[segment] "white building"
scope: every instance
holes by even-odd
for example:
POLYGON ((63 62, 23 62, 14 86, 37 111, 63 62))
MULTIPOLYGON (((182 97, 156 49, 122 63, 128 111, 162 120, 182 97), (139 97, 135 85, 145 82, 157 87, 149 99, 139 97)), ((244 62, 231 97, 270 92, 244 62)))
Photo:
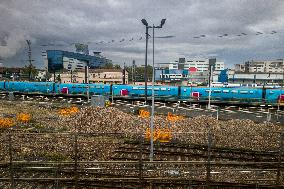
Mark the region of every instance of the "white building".
POLYGON ((245 65, 243 64, 235 64, 235 71, 238 72, 245 72, 245 65))
POLYGON ((259 73, 283 73, 284 71, 284 60, 282 59, 279 59, 275 60, 264 60, 266 61, 260 60, 254 60, 248 61, 243 64, 236 64, 235 66, 235 70, 239 72, 254 73, 258 72, 259 73))
POLYGON ((240 73, 228 73, 228 78, 230 83, 247 84, 254 84, 252 83, 260 84, 275 83, 279 84, 283 84, 283 74, 281 73, 242 73, 238 72, 240 73))
MULTIPOLYGON (((161 63, 160 62, 159 67, 167 68, 171 70, 172 69, 180 70, 179 69, 185 70, 183 69, 187 70, 190 68, 196 68, 197 70, 197 72, 204 72, 209 71, 209 59, 192 59, 185 61, 185 59, 181 60, 183 61, 178 61, 167 63, 161 63)), ((215 65, 214 70, 219 71, 223 70, 225 69, 225 65, 224 62, 218 61, 216 61, 215 65)))
MULTIPOLYGON (((209 71, 209 59, 191 59, 193 60, 188 60, 185 65, 185 69, 194 68, 196 68, 198 73, 199 72, 209 71)), ((218 61, 217 60, 215 64, 215 69, 213 69, 217 71, 224 70, 225 65, 224 62, 218 61)))
MULTIPOLYGON (((128 84, 128 73, 129 72, 125 71, 125 78, 124 77, 124 73, 122 69, 90 69, 88 78, 90 83, 95 83, 114 84, 123 84, 124 80, 125 79, 125 84, 128 84)), ((61 83, 80 83, 85 83, 85 70, 83 69, 81 70, 77 70, 72 73, 72 76, 70 72, 61 73, 60 76, 61 83), (72 82, 71 82, 71 78, 72 78, 72 82)), ((60 77, 58 75, 60 74, 56 74, 56 78, 60 77)), ((51 81, 53 81, 53 77, 52 76, 51 81)))

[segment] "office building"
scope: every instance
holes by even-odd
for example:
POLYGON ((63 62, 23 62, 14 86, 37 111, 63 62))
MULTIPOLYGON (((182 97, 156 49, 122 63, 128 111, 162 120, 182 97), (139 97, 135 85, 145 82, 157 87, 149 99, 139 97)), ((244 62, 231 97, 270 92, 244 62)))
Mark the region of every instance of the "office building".
POLYGON ((45 66, 49 72, 53 73, 53 72, 72 71, 79 70, 84 68, 85 66, 89 66, 89 68, 94 69, 98 68, 103 65, 107 63, 111 63, 112 61, 104 57, 99 53, 101 52, 96 52, 95 51, 93 55, 90 55, 58 50, 47 50, 47 51, 42 53, 42 54, 44 61, 45 66))
MULTIPOLYGON (((89 83, 94 83, 113 84, 124 84, 122 83, 128 84, 128 73, 126 70, 125 72, 122 69, 90 69, 88 79, 89 77, 89 83), (125 76, 124 77, 124 72, 125 74, 125 76)), ((56 74, 56 78, 60 77, 61 83, 85 83, 85 71, 86 70, 82 69, 81 70, 77 70, 71 73, 72 72, 67 72, 59 74, 56 74)), ((53 81, 53 78, 51 78, 51 81, 53 81)))
POLYGON ((248 61, 243 64, 236 64, 235 67, 235 71, 237 72, 256 73, 283 73, 284 69, 284 60, 282 59, 278 59, 276 60, 254 60, 248 61))
POLYGON ((225 65, 224 62, 218 61, 215 60, 217 59, 191 59, 187 60, 184 58, 179 58, 179 60, 174 62, 166 63, 160 63, 158 64, 158 68, 156 68, 155 79, 156 81, 171 84, 175 84, 173 85, 180 84, 185 85, 185 84, 187 80, 187 84, 197 83, 198 84, 204 84, 209 82, 210 68, 211 65, 212 67, 212 71, 213 71, 211 80, 214 81, 218 81, 218 76, 222 70, 224 70, 225 65))
POLYGON ((265 85, 269 83, 272 83, 283 84, 283 74, 277 73, 235 73, 233 74, 229 74, 228 77, 228 82, 230 83, 249 84, 258 84, 265 85))
MULTIPOLYGON (((209 63, 210 59, 190 59, 186 61, 185 58, 179 58, 179 60, 177 61, 166 63, 160 63, 157 65, 161 68, 167 68, 171 70, 188 70, 191 68, 195 68, 197 72, 204 72, 209 71, 209 63)), ((216 61, 213 67, 213 70, 220 71, 225 69, 225 65, 224 62, 220 61, 216 61)))

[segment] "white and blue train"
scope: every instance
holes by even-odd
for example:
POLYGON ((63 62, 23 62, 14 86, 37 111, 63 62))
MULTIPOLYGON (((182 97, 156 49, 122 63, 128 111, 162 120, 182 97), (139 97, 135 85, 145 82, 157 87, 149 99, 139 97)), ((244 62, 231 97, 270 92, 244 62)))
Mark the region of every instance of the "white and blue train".
MULTIPOLYGON (((85 95, 89 92, 90 95, 112 95, 116 98, 122 97, 130 99, 141 99, 145 97, 145 86, 125 85, 95 84, 78 84, 72 83, 72 84, 48 82, 18 82, 0 81, 0 91, 24 93, 27 94, 33 94, 37 93, 44 94, 59 94, 71 96, 74 95, 85 95)), ((238 102, 243 104, 248 103, 260 104, 283 105, 284 99, 284 90, 281 88, 271 88, 233 87, 234 88, 226 87, 211 87, 211 101, 218 103, 235 102, 236 105, 238 102)), ((154 86, 154 95, 157 100, 172 101, 184 100, 185 101, 197 101, 204 102, 208 100, 210 92, 210 87, 170 86, 162 85, 164 86, 154 86)), ((147 96, 152 96, 152 86, 147 86, 147 96)))

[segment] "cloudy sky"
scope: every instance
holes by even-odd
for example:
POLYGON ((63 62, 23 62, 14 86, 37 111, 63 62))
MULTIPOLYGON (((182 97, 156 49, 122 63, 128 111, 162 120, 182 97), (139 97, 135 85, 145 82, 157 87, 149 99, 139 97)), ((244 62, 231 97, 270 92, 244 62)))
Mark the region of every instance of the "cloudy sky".
MULTIPOLYGON (((140 20, 145 17, 149 24, 159 25, 161 18, 167 18, 166 23, 162 29, 155 30, 155 36, 166 36, 171 35, 176 37, 170 38, 155 38, 155 62, 167 62, 176 60, 180 57, 190 58, 205 57, 214 57, 225 62, 228 68, 237 63, 242 63, 247 60, 256 59, 274 59, 283 58, 284 42, 284 0, 278 0, 175 0, 44 0, 0 0, 0 62, 6 66, 22 66, 27 64, 27 50, 26 39, 31 40, 34 63, 39 68, 43 67, 41 52, 47 49, 54 49, 74 51, 74 42, 88 43, 90 50, 102 51, 104 56, 112 59, 114 63, 122 64, 126 62, 129 66, 134 58, 137 64, 143 64, 145 53, 145 29, 140 20)), ((152 51, 152 40, 150 40, 149 60, 151 63, 152 51)))

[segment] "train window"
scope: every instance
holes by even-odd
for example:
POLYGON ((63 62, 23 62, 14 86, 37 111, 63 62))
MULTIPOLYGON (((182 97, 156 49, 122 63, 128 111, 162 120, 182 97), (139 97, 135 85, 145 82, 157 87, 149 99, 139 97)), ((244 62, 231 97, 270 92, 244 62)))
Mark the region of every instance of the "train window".
POLYGON ((100 86, 96 86, 96 88, 100 88, 100 86))
POLYGON ((184 89, 184 92, 186 92, 186 89, 184 89))
POLYGON ((101 86, 102 89, 104 89, 104 86, 101 86))
POLYGON ((158 91, 160 89, 158 88, 154 88, 154 90, 158 91))
POLYGON ((253 91, 248 92, 251 94, 252 94, 255 92, 253 91))
POLYGON ((204 91, 209 93, 209 90, 206 90, 204 91))
POLYGON ((161 91, 163 91, 167 90, 167 88, 161 88, 161 91))
POLYGON ((223 93, 229 93, 229 90, 223 90, 223 93))
POLYGON ((270 90, 270 94, 273 94, 275 92, 271 91, 270 90))
POLYGON ((214 90, 214 93, 221 93, 221 90, 214 90))
POLYGON ((247 94, 249 92, 247 91, 240 91, 240 94, 247 94))
POLYGON ((172 89, 168 88, 168 92, 169 91, 172 89))
POLYGON ((140 89, 138 87, 134 87, 131 89, 135 90, 140 89))
POLYGON ((236 90, 232 90, 231 93, 238 93, 238 91, 236 90))

